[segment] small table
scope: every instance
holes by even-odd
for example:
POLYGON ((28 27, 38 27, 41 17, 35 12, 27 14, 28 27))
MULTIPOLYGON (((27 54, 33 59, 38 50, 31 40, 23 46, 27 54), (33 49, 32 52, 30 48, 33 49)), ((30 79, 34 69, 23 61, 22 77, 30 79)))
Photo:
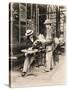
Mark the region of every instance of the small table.
POLYGON ((34 49, 30 50, 28 49, 24 49, 20 51, 28 54, 32 54, 38 52, 38 49, 34 49))

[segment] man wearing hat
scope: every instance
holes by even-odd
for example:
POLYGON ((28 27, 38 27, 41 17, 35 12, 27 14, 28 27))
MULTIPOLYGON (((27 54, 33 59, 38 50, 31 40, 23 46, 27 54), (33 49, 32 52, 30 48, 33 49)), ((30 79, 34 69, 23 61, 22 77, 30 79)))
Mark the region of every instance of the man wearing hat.
POLYGON ((52 31, 51 25, 52 23, 50 19, 46 19, 44 23, 46 28, 46 67, 45 71, 48 72, 51 70, 52 70, 53 66, 53 54, 52 56, 53 52, 52 53, 53 49, 53 29, 52 31))
MULTIPOLYGON (((26 35, 25 45, 25 49, 30 50, 32 50, 33 46, 33 42, 37 39, 33 36, 33 30, 28 29, 27 31, 26 29, 25 37, 26 35)), ((22 73, 22 74, 20 75, 25 76, 26 72, 29 70, 30 66, 32 63, 34 59, 34 54, 32 53, 33 54, 25 53, 25 59, 23 68, 22 73)))

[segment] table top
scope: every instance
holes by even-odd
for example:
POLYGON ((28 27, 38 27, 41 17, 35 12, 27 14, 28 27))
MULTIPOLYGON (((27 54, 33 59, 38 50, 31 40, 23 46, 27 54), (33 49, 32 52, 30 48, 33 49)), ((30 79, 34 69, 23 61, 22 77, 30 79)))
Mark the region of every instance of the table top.
POLYGON ((30 50, 28 49, 24 49, 20 51, 26 53, 30 53, 30 54, 38 52, 38 49, 34 49, 30 50))

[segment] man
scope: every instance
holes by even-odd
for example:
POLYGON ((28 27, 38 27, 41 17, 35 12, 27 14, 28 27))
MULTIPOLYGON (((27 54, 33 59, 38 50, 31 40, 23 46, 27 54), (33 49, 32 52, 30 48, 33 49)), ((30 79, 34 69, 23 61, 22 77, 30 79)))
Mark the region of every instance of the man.
MULTIPOLYGON (((33 48, 33 44, 36 38, 34 38, 33 34, 33 30, 28 29, 27 31, 26 29, 25 37, 26 35, 25 45, 25 49, 28 50, 32 50, 33 48)), ((29 54, 31 53, 25 53, 25 59, 23 68, 22 73, 21 75, 24 76, 25 76, 25 75, 29 69, 30 67, 30 66, 34 60, 34 54, 33 53, 29 54)))
POLYGON ((59 64, 59 56, 58 51, 59 43, 59 39, 60 38, 56 37, 54 39, 54 44, 53 57, 54 65, 58 64, 56 63, 58 62, 59 64))
POLYGON ((64 52, 65 46, 64 37, 63 33, 61 33, 59 38, 59 42, 58 49, 60 53, 58 54, 62 54, 64 52))
POLYGON ((48 72, 53 69, 53 31, 51 27, 51 25, 52 23, 50 19, 46 19, 44 23, 46 28, 46 67, 45 71, 48 72))
POLYGON ((64 43, 64 36, 61 32, 59 39, 60 46, 61 45, 65 44, 64 43))

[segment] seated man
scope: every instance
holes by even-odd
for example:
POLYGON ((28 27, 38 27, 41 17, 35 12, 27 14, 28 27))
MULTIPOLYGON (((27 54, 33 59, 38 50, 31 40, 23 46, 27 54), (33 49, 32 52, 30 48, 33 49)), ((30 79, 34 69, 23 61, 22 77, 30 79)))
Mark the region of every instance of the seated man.
MULTIPOLYGON (((33 43, 36 39, 33 35, 33 30, 27 30, 25 34, 26 37, 25 44, 26 42, 25 46, 26 50, 32 50, 33 48, 33 43)), ((32 53, 25 53, 25 59, 23 68, 22 73, 21 75, 24 76, 29 69, 31 64, 32 64, 32 63, 34 59, 34 54, 32 53)))

